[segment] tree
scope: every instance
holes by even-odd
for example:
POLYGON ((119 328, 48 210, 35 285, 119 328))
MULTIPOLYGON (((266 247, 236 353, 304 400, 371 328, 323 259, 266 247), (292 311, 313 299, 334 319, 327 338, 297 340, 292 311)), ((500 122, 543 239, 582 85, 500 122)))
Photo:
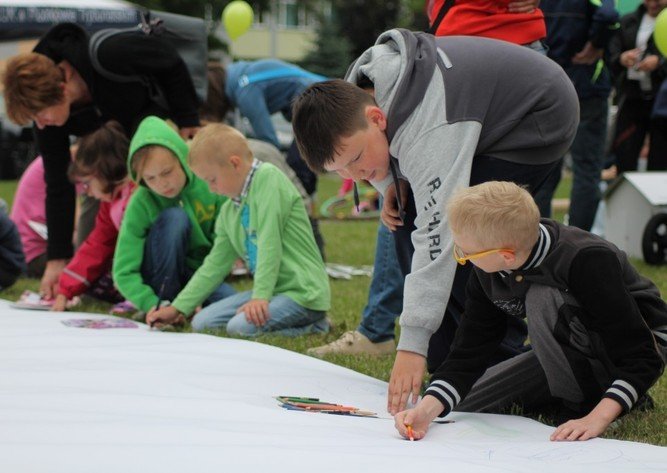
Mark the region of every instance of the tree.
POLYGON ((351 41, 353 57, 357 57, 368 48, 373 45, 380 33, 397 26, 399 13, 401 6, 401 0, 332 0, 334 15, 338 22, 343 35, 351 41))
POLYGON ((342 36, 338 25, 334 19, 330 18, 329 19, 321 18, 317 33, 317 38, 315 42, 315 47, 300 63, 301 67, 309 71, 331 78, 342 78, 344 75, 352 59, 352 44, 347 38, 342 36))

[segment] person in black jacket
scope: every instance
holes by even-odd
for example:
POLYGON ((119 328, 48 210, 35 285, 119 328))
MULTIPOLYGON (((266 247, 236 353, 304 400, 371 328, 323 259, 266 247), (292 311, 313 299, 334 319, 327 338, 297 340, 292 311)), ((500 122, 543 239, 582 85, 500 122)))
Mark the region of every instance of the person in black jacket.
POLYGON ((168 110, 152 101, 150 88, 138 82, 117 82, 104 77, 93 68, 88 50, 89 37, 82 28, 72 23, 64 23, 54 26, 39 42, 33 52, 17 55, 8 61, 4 76, 4 96, 9 118, 20 124, 34 121, 37 145, 43 157, 47 187, 46 213, 49 236, 47 255, 49 260, 41 284, 41 291, 48 297, 53 296, 59 275, 72 253, 71 238, 74 220, 74 188, 67 178, 67 169, 70 161, 69 136, 82 136, 95 130, 103 123, 112 119, 119 122, 130 137, 140 121, 148 115, 156 115, 174 120, 182 137, 192 137, 199 127, 198 102, 194 87, 184 62, 175 49, 157 37, 130 33, 112 36, 101 44, 98 50, 98 59, 105 69, 120 75, 138 75, 149 77, 151 82, 161 88, 168 103, 168 110))
POLYGON ((560 416, 565 422, 554 431, 550 440, 585 440, 602 434, 614 419, 643 403, 642 399, 663 372, 667 353, 667 306, 653 283, 636 272, 623 252, 607 241, 575 227, 567 227, 548 219, 540 219, 537 207, 527 190, 509 182, 492 181, 458 191, 449 201, 447 211, 454 238, 454 257, 461 265, 469 261, 475 266, 468 283, 466 307, 449 356, 435 372, 422 400, 415 408, 395 415, 395 426, 404 437, 422 438, 434 417, 446 415, 455 408, 462 411, 497 412, 518 403, 533 408, 556 401, 562 404, 560 416), (504 337, 508 321, 513 318, 526 318, 532 349, 485 370, 491 357, 504 337))
MULTIPOLYGON (((609 43, 610 59, 609 63, 617 85, 617 98, 619 106, 613 150, 615 154, 619 172, 633 171, 637 169, 638 158, 647 133, 651 135, 666 134, 665 130, 652 125, 650 118, 655 98, 662 82, 667 76, 667 64, 657 48, 652 35, 656 17, 667 5, 667 0, 644 0, 637 10, 622 17, 619 30, 609 43)), ((652 140, 649 149, 648 170, 667 170, 667 148, 659 145, 665 140, 652 140)))
MULTIPOLYGON (((611 91, 611 75, 604 61, 605 51, 618 26, 618 14, 613 0, 588 1, 572 0, 544 0, 539 4, 545 16, 547 28, 546 44, 548 48, 548 56, 562 66, 575 86, 580 106, 580 120, 575 139, 570 149, 572 159, 573 179, 569 213, 569 224, 588 231, 592 228, 600 197, 599 183, 605 160, 605 145, 607 132, 608 98, 611 91)), ((553 176, 560 180, 560 172, 553 176)))

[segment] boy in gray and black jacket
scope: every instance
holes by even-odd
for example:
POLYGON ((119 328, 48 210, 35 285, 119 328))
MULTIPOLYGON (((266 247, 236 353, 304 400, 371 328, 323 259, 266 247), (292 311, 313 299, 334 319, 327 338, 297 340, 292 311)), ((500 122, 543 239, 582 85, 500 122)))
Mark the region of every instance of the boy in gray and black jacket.
MULTIPOLYGON (((403 409, 410 394, 415 402, 419 394, 428 354, 428 367, 432 372, 446 357, 463 309, 468 272, 465 267, 458 270, 451 259, 452 238, 441 208, 456 187, 494 180, 508 180, 529 186, 531 194, 537 193, 570 146, 578 124, 578 101, 570 79, 556 63, 533 51, 507 42, 475 37, 438 37, 397 29, 382 33, 375 45, 362 54, 351 67, 345 81, 327 81, 313 84, 295 101, 292 121, 299 150, 311 168, 317 171, 337 171, 342 177, 369 180, 384 196, 383 221, 394 233, 405 279, 403 309, 400 317, 401 335, 389 386, 388 410, 393 414, 403 409), (404 198, 406 181, 415 197, 403 203, 405 216, 397 208, 397 190, 404 198)), ((521 321, 513 321, 491 364, 522 352, 527 328, 521 321)))
POLYGON ((592 234, 545 219, 540 220, 537 208, 528 192, 514 184, 505 182, 489 182, 458 191, 448 203, 448 215, 455 243, 453 258, 462 265, 469 261, 476 267, 468 283, 466 309, 449 357, 436 371, 422 401, 415 408, 396 414, 396 427, 408 438, 407 425, 413 426, 415 438, 423 438, 433 417, 447 415, 451 410, 496 412, 518 403, 531 408, 560 400, 568 415, 552 435, 551 440, 585 440, 602 434, 613 420, 634 408, 663 372, 667 350, 667 306, 653 283, 636 272, 623 252, 612 244, 592 234), (504 336, 508 319, 525 317, 533 349, 485 370, 488 360, 504 336))

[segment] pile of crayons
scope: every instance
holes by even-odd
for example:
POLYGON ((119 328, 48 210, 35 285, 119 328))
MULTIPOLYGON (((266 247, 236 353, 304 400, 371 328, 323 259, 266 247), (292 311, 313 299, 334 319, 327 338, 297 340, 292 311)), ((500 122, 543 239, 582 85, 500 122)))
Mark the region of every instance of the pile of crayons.
POLYGON ((287 396, 279 396, 275 398, 281 403, 281 407, 290 410, 325 413, 327 414, 346 415, 364 417, 373 417, 377 418, 377 414, 373 412, 360 410, 359 408, 347 406, 321 401, 317 398, 311 398, 287 396))

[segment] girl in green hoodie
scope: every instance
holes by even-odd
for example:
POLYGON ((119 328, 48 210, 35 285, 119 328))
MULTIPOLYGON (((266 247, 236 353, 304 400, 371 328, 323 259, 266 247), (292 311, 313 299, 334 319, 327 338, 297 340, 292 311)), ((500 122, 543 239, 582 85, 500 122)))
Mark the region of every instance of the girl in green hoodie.
MULTIPOLYGON (((129 175, 139 185, 130 200, 121 226, 113 264, 113 278, 120 292, 137 307, 146 313, 161 300, 173 300, 201 264, 212 247, 214 239, 214 223, 221 204, 227 199, 209 192, 207 185, 193 174, 186 164, 188 147, 175 130, 164 121, 151 115, 142 121, 131 141, 128 162, 129 175)), ((213 302, 235 293, 234 289, 223 283, 211 295, 206 302, 213 302)))

